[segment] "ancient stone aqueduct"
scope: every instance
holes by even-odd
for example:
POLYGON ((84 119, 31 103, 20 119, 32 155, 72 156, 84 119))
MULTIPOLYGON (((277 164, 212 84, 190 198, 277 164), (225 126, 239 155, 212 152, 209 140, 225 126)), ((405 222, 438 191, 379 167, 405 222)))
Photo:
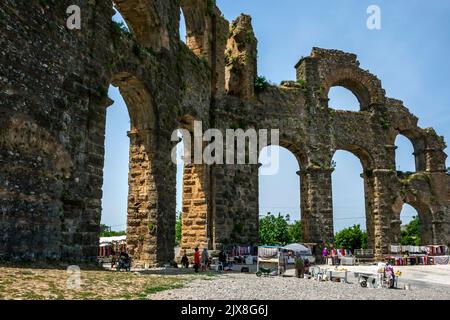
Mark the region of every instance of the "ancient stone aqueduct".
MULTIPOLYGON (((297 81, 286 81, 256 93, 254 84, 257 74, 257 43, 249 16, 242 15, 230 24, 211 0, 116 0, 115 4, 130 28, 131 34, 124 32, 112 21, 113 5, 110 0, 38 0, 28 1, 2 0, 0 4, 0 209, 0 257, 6 259, 72 261, 92 261, 96 258, 101 209, 106 108, 112 104, 106 93, 110 84, 118 87, 127 105, 131 121, 127 244, 136 262, 149 265, 161 264, 174 258, 176 166, 171 162, 171 151, 176 142, 171 142, 172 131, 178 128, 191 129, 193 120, 202 120, 204 128, 280 129, 280 145, 288 149, 297 157, 300 167, 302 229, 304 241, 321 244, 333 242, 333 222, 331 176, 333 169, 331 163, 335 150, 348 150, 360 158, 364 171, 366 213, 369 244, 378 257, 386 252, 390 243, 398 243, 400 231, 400 211, 405 202, 417 209, 422 223, 422 241, 427 244, 448 244, 450 240, 450 177, 446 174, 444 140, 431 129, 417 127, 418 119, 398 100, 386 97, 380 81, 376 76, 361 68, 355 54, 316 48, 296 65, 297 81), (394 142, 398 133, 408 137, 414 145, 417 173, 396 173, 394 142), (360 102, 360 113, 329 109, 327 94, 332 86, 342 86, 353 92, 360 102), (67 7, 73 4, 81 6, 82 30, 66 29, 67 7), (187 45, 180 41, 179 30, 180 6, 185 16, 187 32, 187 45)), ((226 243, 249 244, 258 242, 258 165, 186 165, 184 169, 182 248, 192 249, 195 244, 215 249, 226 243)))

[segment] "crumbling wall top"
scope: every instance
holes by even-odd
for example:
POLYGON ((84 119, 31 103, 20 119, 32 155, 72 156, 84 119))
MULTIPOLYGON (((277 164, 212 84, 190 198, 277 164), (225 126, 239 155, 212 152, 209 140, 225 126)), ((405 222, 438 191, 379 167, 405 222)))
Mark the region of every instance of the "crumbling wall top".
POLYGON ((385 92, 379 79, 368 71, 360 68, 360 64, 355 54, 342 52, 344 51, 317 48, 313 48, 311 55, 305 58, 302 58, 296 66, 298 80, 302 80, 313 86, 318 99, 326 100, 331 87, 340 86, 350 90, 357 98, 361 107, 361 111, 366 111, 384 105, 386 99, 385 92))

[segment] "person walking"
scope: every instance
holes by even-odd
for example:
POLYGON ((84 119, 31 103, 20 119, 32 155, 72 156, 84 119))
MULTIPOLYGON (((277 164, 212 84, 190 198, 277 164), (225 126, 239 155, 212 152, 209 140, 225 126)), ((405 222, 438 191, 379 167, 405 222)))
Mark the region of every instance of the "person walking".
POLYGON ((198 247, 195 248, 194 257, 194 269, 197 274, 199 272, 200 262, 201 264, 200 259, 200 255, 198 247))

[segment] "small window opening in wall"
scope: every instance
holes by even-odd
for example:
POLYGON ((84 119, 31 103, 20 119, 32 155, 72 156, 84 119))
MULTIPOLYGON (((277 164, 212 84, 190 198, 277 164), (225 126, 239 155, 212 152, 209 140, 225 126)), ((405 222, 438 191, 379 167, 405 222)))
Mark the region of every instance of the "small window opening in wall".
POLYGON ((411 141, 406 137, 400 134, 396 138, 395 144, 397 148, 395 155, 396 167, 397 171, 408 172, 415 172, 416 170, 415 158, 414 153, 414 149, 411 141))
POLYGON ((328 96, 329 100, 328 107, 334 109, 338 110, 355 111, 360 111, 360 104, 356 96, 349 90, 343 87, 337 86, 331 88, 328 96))

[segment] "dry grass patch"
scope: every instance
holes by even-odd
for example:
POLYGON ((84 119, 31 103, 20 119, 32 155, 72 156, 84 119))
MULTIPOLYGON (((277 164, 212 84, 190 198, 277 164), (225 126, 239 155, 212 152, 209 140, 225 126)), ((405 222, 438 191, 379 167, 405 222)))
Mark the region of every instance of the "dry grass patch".
POLYGON ((78 289, 71 289, 67 287, 68 274, 65 269, 37 269, 23 267, 19 268, 0 266, 0 299, 23 299, 27 300, 46 299, 55 299, 59 300, 66 299, 72 300, 87 299, 94 299, 98 300, 109 299, 119 300, 128 299, 149 299, 151 294, 162 291, 181 287, 189 281, 193 279, 198 279, 199 277, 191 275, 156 275, 120 272, 101 270, 81 270, 81 287, 78 289))

